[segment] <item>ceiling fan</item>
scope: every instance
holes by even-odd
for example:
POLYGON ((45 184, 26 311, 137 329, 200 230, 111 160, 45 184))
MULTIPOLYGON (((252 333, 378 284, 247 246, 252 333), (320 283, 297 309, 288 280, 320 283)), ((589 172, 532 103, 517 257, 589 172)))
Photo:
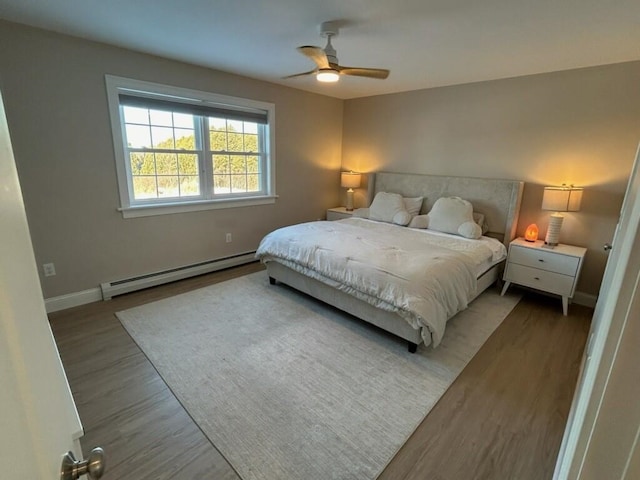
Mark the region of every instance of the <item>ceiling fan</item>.
POLYGON ((336 55, 336 51, 331 44, 331 39, 339 34, 339 28, 337 22, 323 22, 320 26, 320 36, 327 39, 327 43, 324 49, 314 46, 301 46, 296 49, 310 59, 316 64, 317 68, 310 71, 291 75, 284 77, 285 79, 308 75, 316 75, 317 80, 323 82, 334 82, 338 81, 340 75, 344 75, 364 77, 376 79, 386 79, 390 72, 385 69, 354 67, 340 66, 336 55))

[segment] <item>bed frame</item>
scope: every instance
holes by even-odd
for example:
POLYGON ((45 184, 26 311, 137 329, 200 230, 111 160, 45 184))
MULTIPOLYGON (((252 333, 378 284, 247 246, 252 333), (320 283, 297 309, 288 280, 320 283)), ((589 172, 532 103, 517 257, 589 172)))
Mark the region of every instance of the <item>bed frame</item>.
MULTIPOLYGON (((489 230, 485 235, 497 238, 507 246, 515 236, 524 183, 519 181, 491 179, 380 172, 368 175, 368 205, 378 192, 399 193, 406 197, 425 196, 421 213, 428 213, 437 199, 446 196, 459 196, 470 201, 474 207, 474 211, 484 214, 489 230)), ((276 261, 270 261, 266 265, 271 285, 279 281, 311 296, 407 340, 409 352, 414 353, 423 340, 419 330, 412 327, 406 320, 396 313, 377 308, 366 302, 295 271, 276 261)), ((478 287, 473 299, 500 278, 504 261, 483 273, 478 279, 478 287)))

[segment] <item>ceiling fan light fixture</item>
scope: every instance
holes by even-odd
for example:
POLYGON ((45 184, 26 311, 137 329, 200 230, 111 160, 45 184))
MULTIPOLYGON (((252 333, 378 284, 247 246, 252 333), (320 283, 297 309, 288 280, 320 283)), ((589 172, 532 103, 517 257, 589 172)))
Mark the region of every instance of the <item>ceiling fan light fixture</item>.
POLYGON ((321 82, 330 83, 337 82, 339 78, 339 74, 336 70, 332 69, 320 69, 316 75, 316 79, 321 82))

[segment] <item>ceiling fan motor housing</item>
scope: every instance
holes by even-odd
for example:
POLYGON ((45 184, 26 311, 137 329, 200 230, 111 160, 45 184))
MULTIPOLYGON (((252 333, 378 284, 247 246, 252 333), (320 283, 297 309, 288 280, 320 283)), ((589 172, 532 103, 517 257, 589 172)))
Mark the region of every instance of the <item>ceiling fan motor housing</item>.
POLYGON ((337 36, 339 33, 339 28, 337 22, 328 21, 320 24, 319 29, 320 36, 323 37, 337 36))
POLYGON ((336 24, 336 22, 323 22, 319 28, 321 37, 327 37, 327 44, 324 49, 327 59, 330 64, 339 64, 336 51, 331 43, 331 37, 339 35, 339 29, 336 24))

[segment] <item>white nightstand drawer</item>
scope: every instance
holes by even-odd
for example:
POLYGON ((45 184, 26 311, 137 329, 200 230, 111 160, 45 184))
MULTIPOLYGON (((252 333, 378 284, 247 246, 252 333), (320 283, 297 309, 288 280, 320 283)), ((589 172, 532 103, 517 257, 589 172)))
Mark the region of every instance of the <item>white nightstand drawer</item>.
POLYGON ((539 249, 528 248, 512 245, 509 255, 509 261, 517 264, 571 276, 575 276, 580 262, 580 258, 567 255, 559 254, 553 251, 546 251, 539 249))
POLYGON ((564 296, 570 297, 572 293, 575 277, 512 263, 508 263, 505 273, 504 279, 511 282, 564 296))

